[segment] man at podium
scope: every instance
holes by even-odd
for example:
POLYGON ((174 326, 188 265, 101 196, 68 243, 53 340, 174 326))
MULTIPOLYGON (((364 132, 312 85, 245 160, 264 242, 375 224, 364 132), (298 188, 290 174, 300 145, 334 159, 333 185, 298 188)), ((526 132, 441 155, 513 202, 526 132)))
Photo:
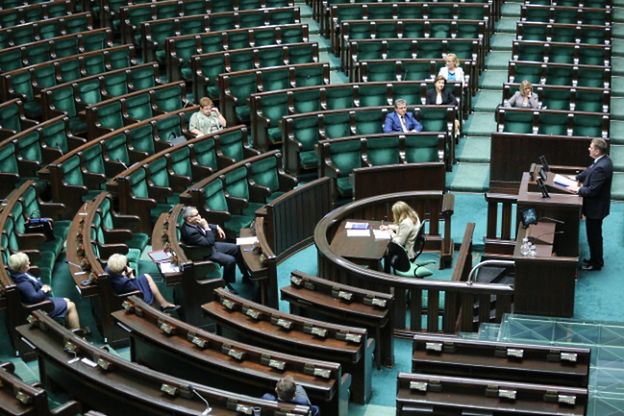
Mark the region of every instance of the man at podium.
POLYGON ((601 138, 593 138, 588 149, 589 155, 595 161, 575 178, 582 184, 578 191, 578 195, 583 197, 583 204, 582 211, 586 219, 586 230, 590 254, 590 258, 583 261, 582 270, 595 271, 601 270, 604 264, 603 255, 602 221, 609 214, 613 168, 612 162, 607 154, 608 146, 607 142, 601 138))

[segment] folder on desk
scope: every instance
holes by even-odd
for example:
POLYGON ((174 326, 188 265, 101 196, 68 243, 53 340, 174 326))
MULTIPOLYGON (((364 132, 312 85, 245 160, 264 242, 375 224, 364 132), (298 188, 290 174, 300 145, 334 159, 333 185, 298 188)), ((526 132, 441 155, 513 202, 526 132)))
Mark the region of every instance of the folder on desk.
POLYGON ((369 228, 369 224, 365 222, 355 222, 348 221, 345 225, 345 229, 350 230, 366 230, 369 228))

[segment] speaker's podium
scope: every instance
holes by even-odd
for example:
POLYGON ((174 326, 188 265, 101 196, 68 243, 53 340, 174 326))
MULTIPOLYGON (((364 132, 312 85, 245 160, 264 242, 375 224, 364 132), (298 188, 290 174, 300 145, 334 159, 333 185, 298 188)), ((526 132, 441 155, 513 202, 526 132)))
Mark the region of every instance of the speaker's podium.
POLYGON ((536 173, 524 172, 520 185, 517 200, 518 213, 530 210, 535 213, 535 223, 526 228, 520 223, 516 237, 516 245, 513 256, 516 266, 514 305, 514 313, 553 316, 572 317, 574 310, 575 281, 578 273, 579 237, 579 224, 583 199, 564 187, 556 184, 554 180, 555 173, 547 172, 543 187, 538 185, 536 173), (521 250, 521 243, 526 236, 536 247, 535 255, 522 255, 521 250))

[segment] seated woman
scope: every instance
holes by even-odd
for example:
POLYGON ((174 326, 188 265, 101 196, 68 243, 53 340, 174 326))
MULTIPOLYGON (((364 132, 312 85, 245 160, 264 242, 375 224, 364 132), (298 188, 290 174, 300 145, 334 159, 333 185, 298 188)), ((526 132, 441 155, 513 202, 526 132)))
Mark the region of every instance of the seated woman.
POLYGON ((50 286, 42 283, 40 279, 29 274, 30 262, 28 255, 22 252, 18 252, 10 256, 8 261, 10 276, 15 283, 20 294, 21 301, 26 304, 30 305, 44 301, 49 299, 53 304, 53 309, 49 314, 50 317, 55 318, 60 317, 65 319, 67 327, 71 329, 80 329, 80 324, 79 317, 76 306, 70 299, 52 296, 50 286))
POLYGON ((532 92, 532 86, 531 82, 527 80, 523 80, 520 84, 519 89, 510 99, 505 102, 504 106, 507 107, 525 108, 540 109, 541 105, 537 94, 532 92))
POLYGON ((180 308, 179 306, 169 302, 163 297, 153 279, 149 274, 145 274, 135 277, 134 270, 127 266, 127 256, 120 254, 114 254, 109 257, 104 271, 110 276, 110 281, 113 291, 117 294, 123 294, 137 290, 141 291, 143 298, 146 303, 151 304, 156 300, 160 306, 162 311, 168 313, 174 312, 180 308))
POLYGON ((312 404, 305 390, 302 386, 296 384, 294 378, 291 376, 284 376, 277 382, 275 390, 276 396, 270 393, 265 393, 261 398, 265 400, 275 401, 277 400, 301 405, 310 406, 312 416, 320 416, 320 411, 318 406, 312 404))
POLYGON ((418 215, 408 204, 403 201, 397 201, 392 205, 393 224, 380 226, 380 229, 390 231, 391 235, 392 241, 401 246, 405 249, 410 260, 414 259, 416 255, 414 248, 417 235, 421 225, 418 215))
POLYGON ((441 76, 448 81, 460 81, 463 87, 465 84, 465 79, 463 69, 459 66, 460 62, 457 56, 453 53, 448 53, 444 58, 446 62, 446 66, 440 68, 438 75, 441 76))
MULTIPOLYGON (((427 105, 458 105, 458 101, 451 91, 446 90, 446 86, 447 80, 443 76, 439 75, 435 79, 434 84, 434 88, 427 91, 426 102, 427 105)), ((460 125, 459 121, 456 116, 454 123, 454 133, 457 137, 460 133, 460 125)))

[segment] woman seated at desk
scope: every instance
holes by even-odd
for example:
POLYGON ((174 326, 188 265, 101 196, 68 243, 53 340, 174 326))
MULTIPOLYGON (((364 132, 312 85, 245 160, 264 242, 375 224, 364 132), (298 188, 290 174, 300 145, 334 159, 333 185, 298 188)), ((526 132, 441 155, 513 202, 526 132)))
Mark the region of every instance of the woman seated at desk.
POLYGON ((112 289, 116 294, 123 294, 137 290, 141 291, 144 301, 149 304, 154 303, 154 299, 158 303, 164 313, 171 313, 178 310, 179 306, 169 302, 164 298, 152 278, 149 274, 142 274, 137 277, 134 274, 134 270, 127 266, 127 257, 122 254, 114 254, 109 257, 104 271, 110 276, 110 281, 112 289))
POLYGON ((392 205, 393 224, 380 226, 380 230, 387 230, 390 232, 392 241, 405 249, 410 260, 414 259, 416 255, 414 249, 415 241, 421 226, 421 223, 417 213, 404 201, 397 201, 392 205))

